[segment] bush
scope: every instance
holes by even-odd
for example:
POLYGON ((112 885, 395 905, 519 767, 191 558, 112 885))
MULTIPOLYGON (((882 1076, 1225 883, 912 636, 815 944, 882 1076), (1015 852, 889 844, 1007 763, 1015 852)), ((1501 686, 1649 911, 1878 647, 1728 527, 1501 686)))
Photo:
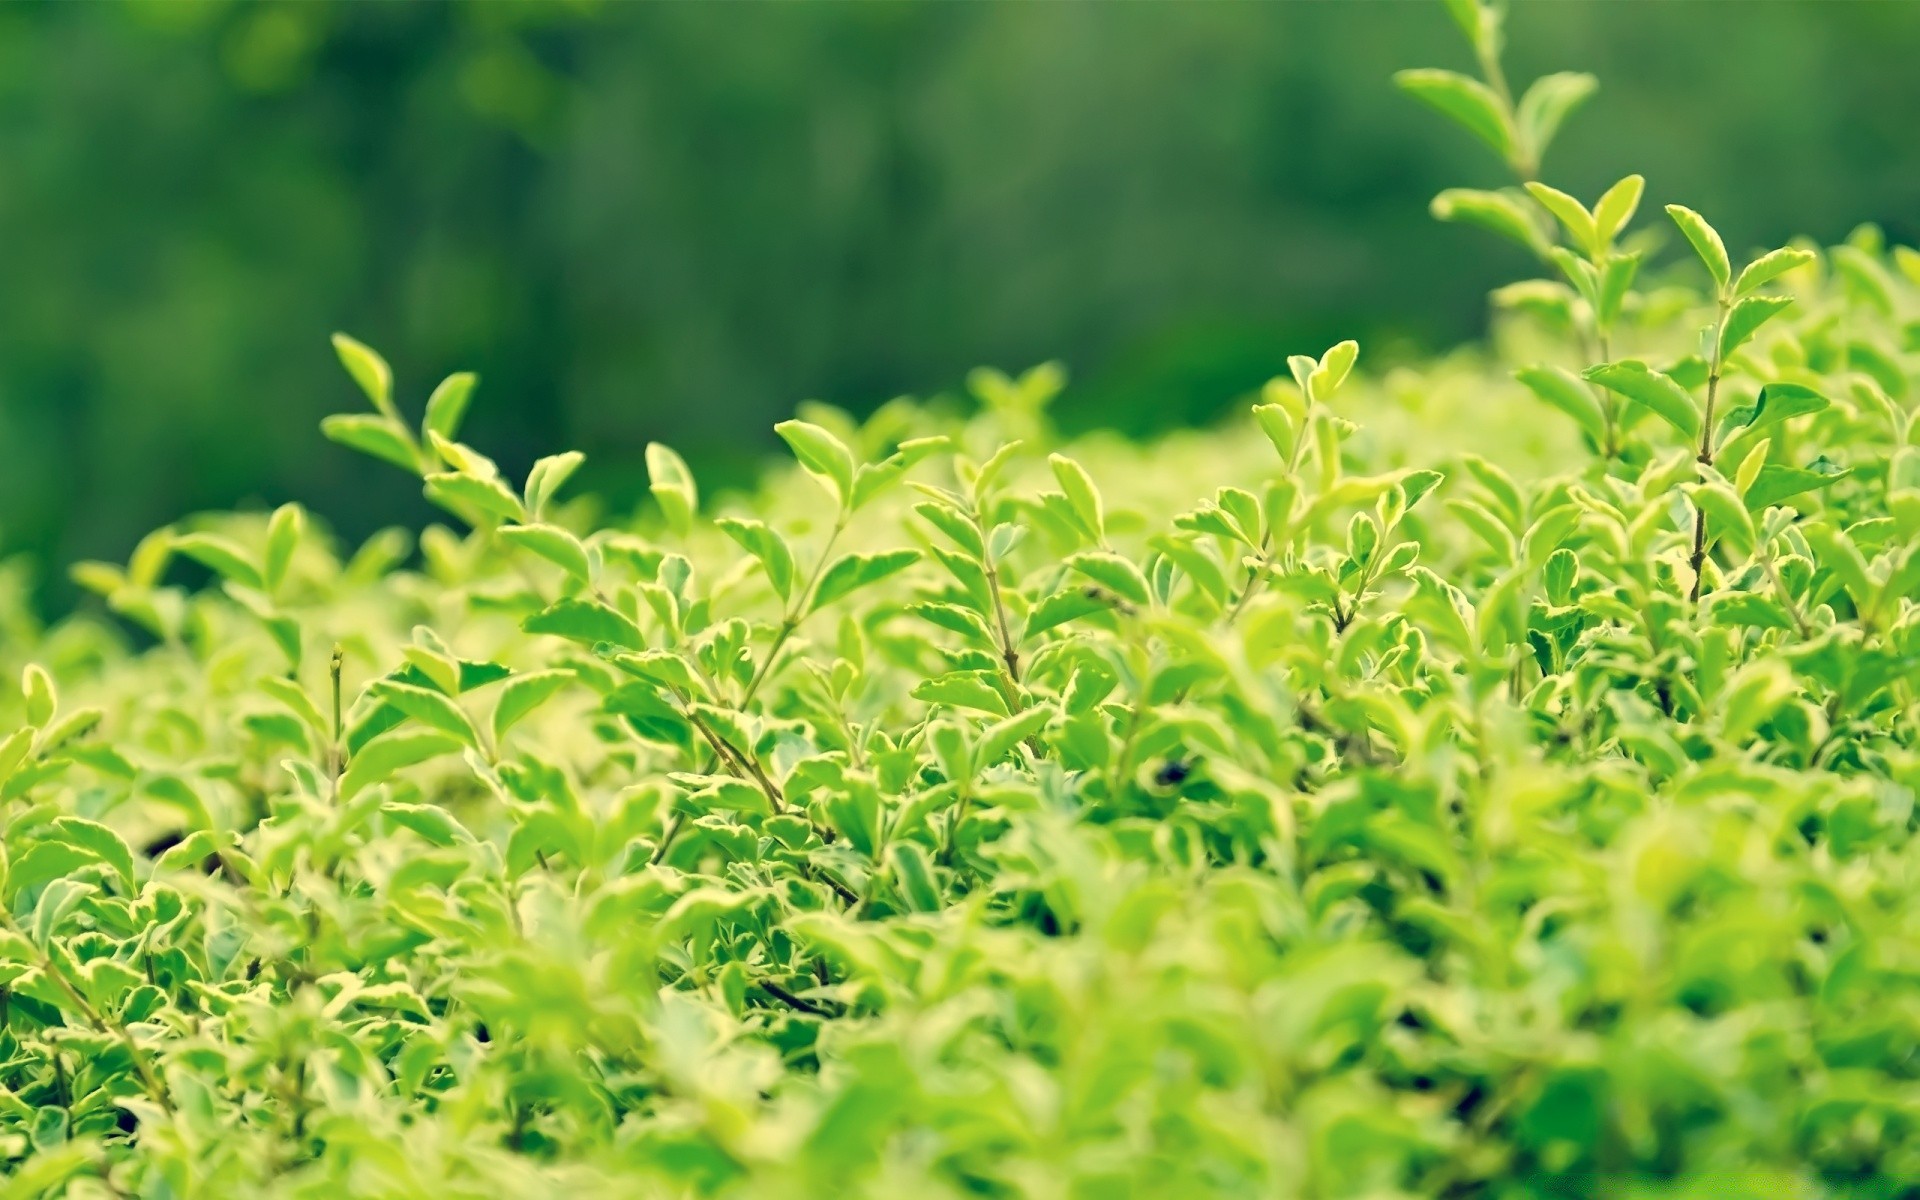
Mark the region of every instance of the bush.
POLYGON ((1791 246, 1735 266, 1702 217, 1668 208, 1690 261, 1644 273, 1658 231, 1628 231, 1643 185, 1631 176, 1589 208, 1533 179, 1554 128, 1592 81, 1552 75, 1510 101, 1492 12, 1457 3, 1488 80, 1414 71, 1401 82, 1493 143, 1527 187, 1442 195, 1435 208, 1515 235, 1563 275, 1506 289, 1499 351, 1370 380, 1351 341, 1295 363, 1241 425, 1139 445, 1101 436, 1056 449, 1045 414, 1062 372, 976 373, 971 404, 896 402, 862 424, 821 405, 778 427, 798 462, 716 506, 665 446, 649 452, 654 504, 630 522, 567 490, 579 453, 543 458, 520 488, 457 436, 475 379, 446 379, 413 425, 379 356, 347 337, 335 344, 372 410, 330 418, 327 436, 409 470, 465 530, 388 531, 349 551, 300 509, 196 518, 75 575, 106 604, 39 634, 0 756, 6 870, 0 921, 0 1135, 9 1195, 1208 1196, 1903 1195, 1920 1186, 1915 818, 1920 466, 1909 399, 1918 259, 1863 234, 1826 252, 1791 246))

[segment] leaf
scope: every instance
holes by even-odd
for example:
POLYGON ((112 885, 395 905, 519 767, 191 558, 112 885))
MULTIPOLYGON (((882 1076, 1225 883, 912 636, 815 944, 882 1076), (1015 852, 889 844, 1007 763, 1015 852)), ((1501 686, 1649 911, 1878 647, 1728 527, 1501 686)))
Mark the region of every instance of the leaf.
POLYGON ((1059 714, 1049 706, 1041 705, 1006 718, 984 729, 973 751, 973 760, 981 768, 991 766, 999 761, 1017 745, 1040 732, 1059 714))
POLYGON ((1602 245, 1610 245, 1631 220, 1637 209, 1644 191, 1644 178, 1636 173, 1623 178, 1602 195, 1593 207, 1593 219, 1602 245))
POLYGON ((1684 388, 1670 377, 1635 359, 1591 367, 1584 374, 1586 378, 1650 410, 1691 441, 1699 436, 1701 417, 1693 399, 1684 388))
POLYGON ((1111 610, 1111 605, 1086 588, 1072 588, 1052 595, 1030 610, 1020 641, 1024 643, 1041 633, 1079 617, 1111 610))
POLYGON ((585 547, 574 534, 557 526, 541 524, 503 526, 498 532, 503 541, 526 549, 559 566, 571 576, 583 583, 591 582, 591 563, 585 547))
POLYGON ((25 710, 28 724, 37 727, 44 726, 51 720, 58 708, 57 690, 51 674, 38 663, 29 663, 22 671, 22 692, 25 702, 25 710))
POLYGON ((1545 366, 1525 368, 1515 373, 1515 378, 1544 402, 1571 418, 1597 447, 1605 442, 1605 419, 1593 394, 1578 378, 1564 368, 1545 366))
POLYGON ((256 589, 265 586, 261 574, 241 548, 230 540, 209 533, 193 533, 180 536, 173 541, 175 549, 215 571, 223 577, 256 589))
POLYGON ((669 528, 682 537, 690 533, 693 518, 698 509, 698 493, 693 475, 682 458, 669 447, 657 442, 647 444, 645 456, 651 491, 666 518, 669 528))
POLYGON ((630 650, 645 649, 644 637, 634 622, 599 601, 579 598, 563 598, 541 612, 523 619, 521 629, 528 633, 558 636, 589 646, 608 643, 630 650))
POLYGON ((1103 540, 1105 535, 1104 511, 1101 496, 1092 479, 1080 464, 1060 454, 1051 454, 1049 464, 1075 516, 1088 534, 1096 541, 1103 540))
MULTIPOLYGON (((475 842, 474 835, 444 809, 435 805, 404 803, 390 801, 383 805, 381 811, 389 819, 411 830, 434 845, 444 847, 475 842)), ((366 1002, 363 992, 356 1001, 366 1002)))
POLYGON ((1746 592, 1725 592, 1709 597, 1709 615, 1714 624, 1791 630, 1794 626, 1789 614, 1779 603, 1771 597, 1746 592))
POLYGON ((390 367, 380 355, 359 341, 343 333, 334 333, 332 343, 340 362, 379 412, 391 421, 398 423, 399 419, 392 400, 392 377, 390 367))
POLYGON ((448 376, 435 388, 427 403, 422 427, 425 434, 454 439, 468 407, 472 392, 478 381, 477 375, 469 372, 460 372, 448 376))
POLYGON ((525 507, 535 518, 539 518, 560 488, 567 482, 584 461, 585 456, 576 450, 540 458, 529 471, 524 491, 525 507))
POLYGON ((527 514, 519 498, 497 479, 456 472, 443 472, 426 475, 424 492, 428 499, 465 520, 472 521, 475 514, 495 520, 525 521, 527 514))
POLYGON ((1558 220, 1577 247, 1590 257, 1598 258, 1602 242, 1595 219, 1578 200, 1568 194, 1536 181, 1530 181, 1525 184, 1526 191, 1558 220))
POLYGON ((1149 602, 1150 592, 1146 578, 1133 562, 1115 553, 1101 551, 1077 554, 1067 560, 1067 565, 1114 593, 1136 605, 1145 605, 1149 602))
POLYGON ((270 591, 278 589, 284 579, 303 532, 305 523, 304 512, 298 504, 290 503, 279 507, 270 518, 262 571, 264 586, 270 591))
POLYGON ((78 850, 110 867, 131 894, 137 891, 132 850, 120 835, 101 823, 76 816, 61 816, 52 821, 50 833, 52 839, 78 850))
POLYGON ((1430 204, 1430 212, 1438 220, 1476 225, 1518 242, 1542 257, 1546 254, 1548 242, 1538 220, 1522 199, 1510 192, 1467 189, 1448 189, 1439 193, 1430 204))
POLYGON ((395 419, 373 414, 340 414, 325 417, 321 423, 322 434, 328 439, 393 464, 411 472, 418 473, 421 469, 419 450, 403 427, 395 419))
POLYGON ((1828 487, 1851 472, 1845 470, 1828 473, 1796 467, 1770 463, 1762 466, 1754 483, 1745 495, 1745 504, 1750 511, 1758 512, 1796 496, 1828 487))
POLYGON ((725 517, 716 519, 715 524, 759 562, 776 594, 784 600, 790 596, 795 573, 793 556, 786 540, 762 521, 725 517))
POLYGON ((1681 205, 1669 204, 1665 210, 1691 244, 1705 265, 1717 288, 1722 291, 1727 290, 1731 277, 1731 270, 1727 252, 1720 236, 1698 213, 1681 205))
POLYGON ((1589 73, 1559 72, 1538 77, 1521 97, 1515 108, 1515 118, 1522 144, 1528 148, 1536 166, 1567 117, 1597 91, 1598 81, 1589 73))
POLYGON ((1304 389, 1310 398, 1321 403, 1328 402, 1348 376, 1359 356, 1359 344, 1352 340, 1345 340, 1330 348, 1321 358, 1318 365, 1309 374, 1304 389))
POLYGON ((1747 265, 1734 282, 1733 291, 1736 296, 1744 296, 1788 272, 1813 262, 1816 257, 1811 251, 1795 248, 1780 248, 1764 254, 1747 265))
POLYGON ((1007 716, 1008 710, 1005 697, 991 680, 993 672, 977 670, 952 672, 924 680, 912 689, 913 697, 927 703, 982 711, 997 717, 1007 716))
POLYGON ((1437 69, 1414 69, 1397 72, 1393 80, 1404 91, 1457 122, 1489 145, 1505 159, 1512 160, 1515 156, 1514 135, 1498 97, 1484 84, 1455 72, 1437 69))
POLYGON ((403 729, 383 734, 369 742, 353 757, 339 783, 339 797, 341 801, 349 800, 366 788, 384 782, 401 769, 461 750, 466 743, 463 739, 438 730, 403 729))
POLYGON ((911 550, 898 550, 877 554, 846 554, 826 568, 816 589, 808 611, 815 612, 856 589, 866 586, 906 568, 919 560, 919 553, 911 550))
POLYGON ((575 672, 567 669, 551 669, 516 675, 510 678, 501 690, 492 718, 492 731, 497 744, 510 728, 577 679, 575 672))
POLYGON ((850 503, 853 493, 854 461, 848 448, 828 430, 806 421, 788 420, 775 425, 775 430, 788 444, 803 467, 822 481, 843 506, 850 503))
POLYGON ((897 889, 911 911, 926 913, 938 911, 943 906, 942 893, 931 860, 922 846, 915 842, 902 841, 889 844, 885 852, 888 869, 897 889))
POLYGON ((370 690, 373 694, 415 720, 458 737, 468 745, 478 748, 480 742, 471 720, 454 700, 441 692, 389 679, 375 682, 370 690))
POLYGON ((1780 296, 1748 296, 1735 303, 1722 326, 1719 343, 1719 351, 1723 361, 1754 335, 1760 326, 1793 303, 1792 298, 1780 296))

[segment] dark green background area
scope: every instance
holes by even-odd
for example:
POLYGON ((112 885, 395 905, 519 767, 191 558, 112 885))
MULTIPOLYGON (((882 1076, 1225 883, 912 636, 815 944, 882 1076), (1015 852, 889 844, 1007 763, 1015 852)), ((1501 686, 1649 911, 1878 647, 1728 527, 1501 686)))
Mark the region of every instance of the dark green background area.
MULTIPOLYGON (((807 397, 865 408, 898 393, 953 389, 969 367, 1064 359, 1073 376, 1062 419, 1136 431, 1211 418, 1297 353, 1358 335, 1373 362, 1470 337, 1485 325, 1485 292, 1527 265, 1483 234, 1431 222, 1425 203, 1442 186, 1505 183, 1492 156, 1390 87, 1395 68, 1468 63, 1438 3, 1313 4, 339 5, 50 4, 0 6, 0 542, 52 562, 124 555, 140 532, 198 508, 301 499, 349 534, 429 517, 414 482, 319 438, 319 417, 360 403, 329 354, 326 333, 344 328, 388 354, 412 412, 441 373, 471 367, 483 376, 466 435, 516 475, 538 454, 584 448, 598 486, 637 496, 644 443, 669 440, 711 481, 740 481, 775 443, 766 427, 807 397)), ((1912 239, 1920 213, 1920 4, 1520 3, 1510 17, 1512 74, 1593 70, 1603 86, 1548 158, 1547 177, 1586 197, 1631 169, 1649 178, 1648 207, 1679 199, 1707 213, 1737 250, 1801 233, 1832 241, 1864 219, 1912 239)))

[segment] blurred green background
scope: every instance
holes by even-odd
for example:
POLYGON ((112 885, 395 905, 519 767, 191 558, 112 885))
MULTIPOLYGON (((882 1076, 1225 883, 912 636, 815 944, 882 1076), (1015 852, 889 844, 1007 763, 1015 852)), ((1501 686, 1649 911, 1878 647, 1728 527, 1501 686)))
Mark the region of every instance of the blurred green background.
MULTIPOLYGON (((198 508, 302 500, 350 535, 430 514, 405 476, 321 440, 317 420, 361 403, 331 359, 326 334, 343 328, 387 353, 413 412, 441 373, 471 367, 483 376, 466 436, 516 475, 540 453, 584 448, 597 485, 635 497, 648 439, 680 447, 709 483, 743 480, 774 441, 766 427, 807 397, 867 408, 896 394, 954 388, 969 367, 1064 359, 1073 375, 1062 420, 1139 430, 1209 419, 1300 351, 1359 335, 1374 362, 1470 337, 1485 325, 1485 292, 1527 266, 1483 233, 1432 223, 1425 202, 1442 186, 1504 183, 1492 156, 1390 87, 1397 67, 1468 64, 1438 3, 595 5, 10 3, 0 14, 0 542, 48 563, 124 555, 142 531, 198 508)), ((1737 249, 1803 232, 1830 241, 1865 219, 1911 240, 1920 190, 1920 4, 1621 4, 1560 0, 1513 9, 1510 73, 1590 69, 1603 88, 1557 143, 1546 176, 1586 197, 1630 169, 1648 176, 1650 205, 1681 199, 1710 215, 1737 249)))

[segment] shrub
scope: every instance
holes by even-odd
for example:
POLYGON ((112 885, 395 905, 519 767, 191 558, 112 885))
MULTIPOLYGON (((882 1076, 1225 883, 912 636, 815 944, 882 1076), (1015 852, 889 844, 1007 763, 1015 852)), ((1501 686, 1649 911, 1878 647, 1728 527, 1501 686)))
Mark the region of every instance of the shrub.
POLYGON ((37 635, 0 757, 7 869, 0 915, 0 1139, 11 1195, 1208 1196, 1903 1195, 1920 1186, 1915 815, 1920 465, 1909 401, 1919 260, 1872 235, 1733 261, 1703 217, 1670 206, 1684 261, 1647 270, 1660 229, 1632 227, 1643 183, 1630 176, 1589 207, 1533 178, 1555 127, 1593 82, 1556 74, 1509 98, 1493 10, 1455 3, 1487 78, 1412 71, 1401 83, 1493 144, 1524 187, 1440 196, 1438 214, 1482 222, 1531 245, 1560 277, 1503 290, 1499 350, 1369 379, 1351 341, 1294 362, 1241 425, 1139 445, 1098 437, 1056 450, 1045 414, 1062 372, 976 373, 970 403, 890 403, 863 422, 817 404, 778 428, 796 458, 753 495, 712 502, 672 450, 650 450, 653 504, 629 521, 566 489, 579 453, 543 458, 519 487, 457 436, 475 379, 443 381, 414 425, 374 351, 335 340, 370 409, 329 419, 327 436, 407 469, 459 524, 345 546, 299 509, 192 519, 76 576, 106 604, 37 635))

